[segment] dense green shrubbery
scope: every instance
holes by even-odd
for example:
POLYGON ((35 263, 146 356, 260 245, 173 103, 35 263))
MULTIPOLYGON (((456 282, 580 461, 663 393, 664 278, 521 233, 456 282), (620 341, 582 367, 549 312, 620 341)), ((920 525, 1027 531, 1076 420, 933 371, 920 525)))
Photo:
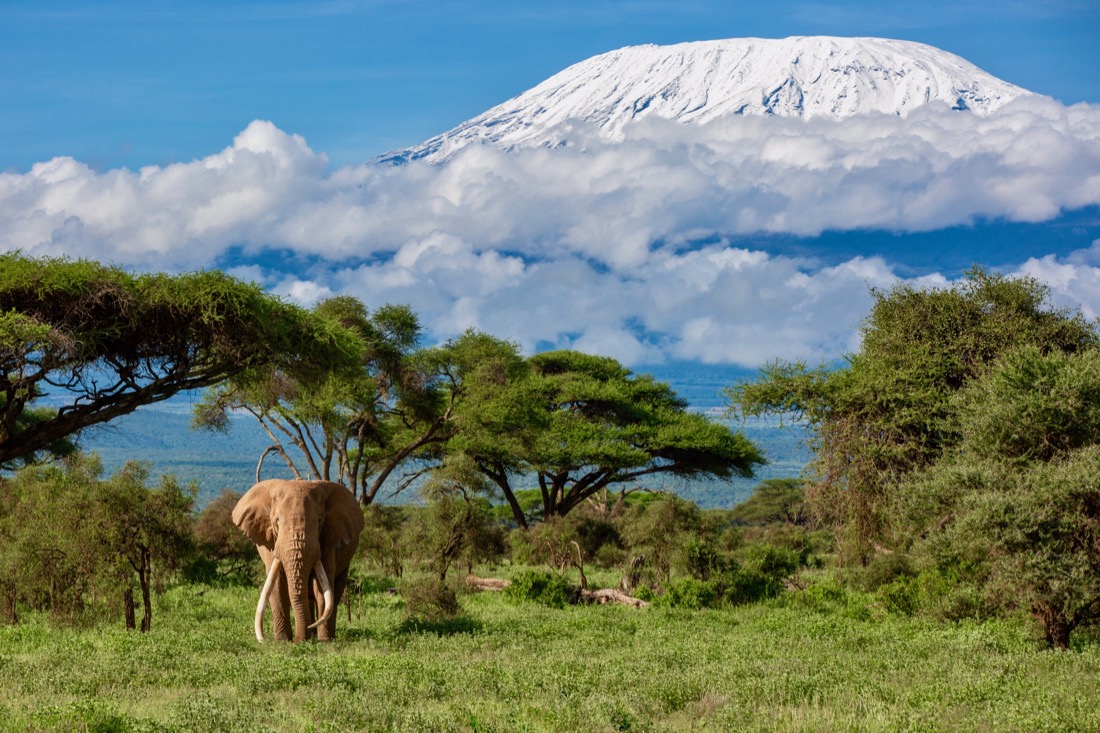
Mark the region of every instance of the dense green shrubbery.
POLYGON ((515 602, 531 602, 560 609, 572 601, 573 590, 568 581, 560 574, 541 570, 529 569, 520 572, 513 576, 510 584, 504 591, 505 597, 515 602))
POLYGON ((21 610, 46 610, 57 619, 71 622, 83 619, 86 610, 92 612, 94 620, 124 616, 127 627, 136 628, 138 603, 144 609, 141 630, 150 629, 153 592, 163 588, 167 573, 183 565, 192 557, 193 537, 191 510, 193 491, 187 492, 170 477, 163 477, 158 487, 150 487, 145 469, 132 463, 107 479, 100 478, 101 467, 95 458, 72 454, 62 465, 28 466, 0 484, 0 609, 8 621, 16 621, 21 610))

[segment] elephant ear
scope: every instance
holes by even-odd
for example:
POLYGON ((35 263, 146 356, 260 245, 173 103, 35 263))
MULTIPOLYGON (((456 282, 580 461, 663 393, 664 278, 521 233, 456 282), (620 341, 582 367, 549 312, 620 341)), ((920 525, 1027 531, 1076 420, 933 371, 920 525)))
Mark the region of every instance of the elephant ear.
POLYGON ((274 548, 275 540, 275 533, 271 523, 272 491, 273 487, 269 481, 256 483, 237 503, 232 513, 232 519, 234 523, 254 544, 270 549, 274 548))
POLYGON ((360 504, 353 493, 340 484, 332 483, 325 505, 325 517, 322 535, 322 542, 328 549, 336 550, 357 540, 364 527, 364 515, 360 504))

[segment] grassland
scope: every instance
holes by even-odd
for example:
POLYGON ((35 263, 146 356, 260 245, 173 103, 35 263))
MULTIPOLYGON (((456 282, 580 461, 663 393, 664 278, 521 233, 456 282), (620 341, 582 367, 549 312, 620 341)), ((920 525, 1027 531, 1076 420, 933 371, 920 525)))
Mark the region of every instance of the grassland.
POLYGON ((252 636, 250 619, 257 589, 181 586, 158 598, 151 634, 128 633, 118 626, 58 629, 39 616, 0 629, 0 731, 616 731, 786 730, 791 731, 1063 731, 1100 730, 1100 638, 1081 636, 1069 652, 1040 651, 1027 623, 1006 621, 944 625, 886 615, 865 621, 831 609, 816 610, 785 600, 739 608, 706 611, 512 605, 498 594, 465 595, 463 617, 437 625, 405 621, 401 599, 381 593, 368 593, 352 602, 350 625, 341 609, 341 638, 333 644, 258 644, 252 636))

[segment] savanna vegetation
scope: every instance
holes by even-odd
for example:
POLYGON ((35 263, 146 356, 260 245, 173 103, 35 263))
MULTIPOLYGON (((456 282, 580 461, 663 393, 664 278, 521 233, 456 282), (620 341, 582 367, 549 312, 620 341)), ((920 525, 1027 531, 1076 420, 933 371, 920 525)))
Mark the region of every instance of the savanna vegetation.
POLYGON ((229 356, 203 342, 201 320, 172 344, 192 355, 185 364, 153 342, 128 352, 124 339, 50 350, 121 317, 111 295, 94 322, 51 312, 34 299, 5 301, 4 364, 10 420, 0 494, 0 730, 1086 730, 1100 728, 1100 530, 1100 354, 1095 323, 1052 306, 1039 283, 976 271, 949 289, 877 291, 860 350, 837 368, 778 363, 728 390, 731 407, 740 414, 776 414, 808 424, 816 458, 807 477, 762 480, 749 500, 730 510, 708 510, 645 483, 658 475, 722 478, 750 475, 765 459, 744 436, 691 411, 666 385, 603 357, 561 351, 524 357, 513 344, 476 332, 424 348, 416 316, 401 306, 369 311, 346 296, 298 310, 221 275, 132 277, 95 264, 11 257, 4 265, 66 284, 60 299, 117 287, 141 293, 165 281, 180 292, 211 281, 239 307, 212 306, 208 329, 261 327, 290 339, 277 357, 239 335, 229 356), (250 624, 263 568, 251 543, 232 525, 233 491, 196 508, 195 489, 132 464, 106 476, 95 459, 73 450, 71 431, 45 442, 19 438, 97 398, 145 388, 167 373, 178 384, 227 358, 195 416, 200 428, 226 430, 231 409, 251 414, 272 440, 256 461, 273 456, 296 475, 338 480, 365 505, 366 519, 334 643, 257 645, 250 624), (385 485, 418 501, 395 506, 374 501, 385 485), (69 385, 57 410, 33 404, 58 385, 69 385))

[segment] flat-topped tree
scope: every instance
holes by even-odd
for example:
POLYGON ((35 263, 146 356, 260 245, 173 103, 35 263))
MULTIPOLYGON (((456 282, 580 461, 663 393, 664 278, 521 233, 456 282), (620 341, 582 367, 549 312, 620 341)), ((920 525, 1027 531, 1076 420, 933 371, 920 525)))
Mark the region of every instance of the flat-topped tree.
POLYGON ((71 449, 70 438, 80 431, 184 391, 210 386, 251 370, 277 369, 302 374, 344 368, 356 360, 361 349, 357 336, 334 321, 318 317, 215 270, 171 276, 162 274, 137 275, 87 260, 34 259, 17 252, 0 255, 0 467, 8 468, 71 449))
POLYGON ((749 477, 764 460, 756 447, 741 434, 690 410, 668 385, 631 372, 613 359, 570 351, 555 351, 535 355, 526 360, 526 370, 495 390, 481 390, 481 400, 470 399, 464 408, 467 416, 454 446, 476 460, 482 472, 499 487, 512 508, 517 523, 526 527, 527 520, 515 499, 513 481, 517 475, 533 477, 541 493, 543 516, 564 515, 604 488, 633 483, 651 476, 663 474, 687 479, 749 477), (480 415, 512 415, 506 440, 500 440, 500 431, 478 419, 480 415))
MULTIPOLYGON (((365 504, 370 504, 387 481, 406 462, 429 455, 434 446, 449 439, 453 403, 460 393, 449 373, 446 350, 420 347, 421 327, 415 314, 405 305, 383 305, 370 313, 361 302, 351 296, 338 296, 321 302, 312 311, 317 317, 335 320, 358 336, 360 344, 354 369, 330 372, 320 379, 302 380, 276 369, 260 373, 249 371, 210 390, 195 411, 195 425, 204 429, 227 430, 229 410, 242 410, 254 416, 271 441, 270 446, 260 455, 255 477, 259 482, 266 455, 277 455, 296 477, 341 482, 365 504)), ((400 478, 397 492, 407 485, 406 477, 400 478)))

